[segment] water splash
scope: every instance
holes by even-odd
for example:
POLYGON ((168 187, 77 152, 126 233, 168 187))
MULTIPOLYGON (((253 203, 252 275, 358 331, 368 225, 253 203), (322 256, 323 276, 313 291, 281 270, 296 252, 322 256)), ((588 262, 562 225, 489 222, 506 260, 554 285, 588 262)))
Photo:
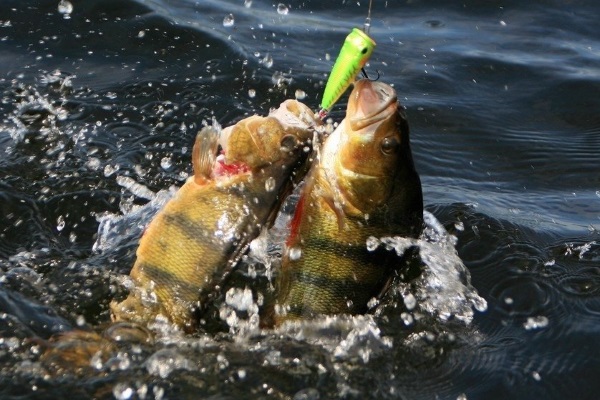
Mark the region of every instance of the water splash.
POLYGON ((168 377, 173 371, 181 369, 188 370, 193 370, 194 366, 193 363, 180 353, 177 349, 171 348, 164 348, 157 351, 148 358, 144 364, 148 372, 152 375, 158 376, 164 379, 168 377))
POLYGON ((276 330, 297 341, 301 341, 320 346, 327 350, 336 360, 368 363, 371 358, 392 348, 393 343, 392 338, 382 335, 381 331, 372 315, 360 315, 356 316, 341 315, 321 317, 308 321, 288 321, 276 330))
POLYGON ((126 189, 135 197, 150 200, 148 203, 142 206, 134 205, 130 205, 126 198, 120 206, 122 214, 104 213, 96 216, 99 223, 97 238, 92 248, 94 252, 99 253, 112 251, 116 248, 123 246, 129 240, 138 240, 146 226, 150 221, 175 193, 176 189, 172 188, 155 193, 146 187, 138 183, 130 177, 118 176, 117 183, 126 189))
POLYGON ((430 213, 424 210, 425 229, 418 239, 399 237, 368 238, 367 247, 372 250, 379 246, 395 251, 399 255, 404 255, 407 250, 412 247, 418 248, 420 258, 424 265, 423 271, 419 277, 410 282, 403 282, 392 288, 392 295, 402 298, 412 318, 403 318, 407 322, 419 317, 419 313, 424 313, 444 321, 455 319, 470 325, 474 315, 474 310, 482 312, 487 309, 487 303, 477 292, 470 282, 470 276, 469 272, 458 255, 455 246, 457 240, 455 236, 449 234, 438 220, 430 213))

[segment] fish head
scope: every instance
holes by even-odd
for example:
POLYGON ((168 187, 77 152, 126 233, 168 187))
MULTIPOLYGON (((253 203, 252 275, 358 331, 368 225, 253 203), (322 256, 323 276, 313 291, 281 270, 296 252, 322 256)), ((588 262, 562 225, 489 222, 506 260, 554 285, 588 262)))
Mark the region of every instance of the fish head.
POLYGON ((338 178, 338 187, 347 200, 364 214, 386 203, 396 186, 402 182, 397 177, 405 166, 412 168, 413 164, 408 141, 408 125, 398 102, 396 91, 390 86, 384 83, 363 79, 356 82, 349 99, 346 116, 340 127, 341 131, 336 157, 336 174, 338 178))
POLYGON ((219 159, 223 166, 242 166, 244 171, 255 172, 273 166, 283 166, 296 163, 312 139, 316 127, 323 124, 307 106, 295 100, 288 100, 283 103, 267 117, 252 116, 240 121, 233 126, 223 130, 219 141, 224 156, 219 159))

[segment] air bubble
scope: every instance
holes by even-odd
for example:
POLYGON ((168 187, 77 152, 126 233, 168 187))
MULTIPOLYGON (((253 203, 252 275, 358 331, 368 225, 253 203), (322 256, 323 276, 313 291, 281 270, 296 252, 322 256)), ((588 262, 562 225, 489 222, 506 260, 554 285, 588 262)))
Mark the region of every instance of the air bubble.
POLYGON ((250 8, 252 5, 252 0, 246 0, 244 1, 244 5, 246 8, 250 8))
POLYGON ((256 95, 256 90, 254 89, 249 89, 248 91, 248 95, 250 98, 254 98, 256 95))
POLYGON ((298 100, 302 100, 306 97, 306 93, 302 90, 301 89, 297 89, 295 92, 295 98, 298 100))
POLYGON ((234 26, 235 22, 235 20, 233 14, 228 14, 230 15, 225 16, 223 20, 223 26, 226 27, 230 27, 234 26))

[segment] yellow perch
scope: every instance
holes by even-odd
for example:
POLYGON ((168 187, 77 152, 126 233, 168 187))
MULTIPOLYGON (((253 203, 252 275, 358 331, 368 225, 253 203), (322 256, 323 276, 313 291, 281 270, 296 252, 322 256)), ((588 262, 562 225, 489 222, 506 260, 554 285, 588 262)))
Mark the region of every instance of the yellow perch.
POLYGON ((319 156, 312 168, 302 192, 291 226, 291 231, 284 256, 277 297, 277 306, 272 310, 267 310, 264 325, 277 324, 287 320, 306 318, 321 314, 364 313, 371 298, 379 296, 386 288, 395 270, 401 264, 396 253, 380 248, 370 252, 366 246, 367 238, 394 235, 417 236, 422 229, 422 191, 419 177, 414 167, 409 142, 409 128, 393 88, 383 83, 359 79, 351 93, 345 119, 326 140, 319 156))
POLYGON ((308 107, 294 100, 288 100, 267 117, 251 116, 220 132, 212 127, 204 128, 197 136, 193 152, 194 176, 189 179, 151 222, 142 237, 136 254, 137 258, 130 275, 136 286, 122 303, 111 303, 113 319, 147 323, 159 314, 166 316, 174 323, 188 331, 194 329, 194 313, 215 295, 231 268, 235 265, 262 228, 270 225, 285 195, 292 187, 292 180, 301 180, 302 168, 309 154, 305 148, 312 138, 315 126, 321 123, 308 107), (223 150, 219 156, 219 144, 223 150))

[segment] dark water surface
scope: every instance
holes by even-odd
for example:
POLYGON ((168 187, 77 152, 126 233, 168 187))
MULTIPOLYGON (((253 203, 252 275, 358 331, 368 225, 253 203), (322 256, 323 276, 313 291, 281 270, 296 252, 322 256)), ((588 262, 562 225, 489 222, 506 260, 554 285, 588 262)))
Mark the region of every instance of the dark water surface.
MULTIPOLYGON (((39 360, 43 339, 76 326, 97 326, 109 322, 108 302, 124 292, 120 277, 131 269, 138 237, 152 207, 139 208, 158 192, 183 183, 190 172, 191 144, 203 121, 229 125, 249 114, 262 113, 295 95, 316 110, 329 69, 348 30, 364 23, 367 1, 290 1, 278 9, 278 2, 231 0, 90 0, 75 2, 71 14, 59 13, 59 1, 2 0, 0 12, 0 398, 127 398, 424 399, 595 399, 600 391, 600 66, 600 4, 593 0, 501 1, 374 1, 372 35, 378 44, 367 71, 396 87, 411 124, 414 159, 422 178, 426 208, 457 238, 456 250, 471 274, 472 285, 487 302, 487 311, 476 312, 470 325, 455 314, 448 319, 405 306, 411 287, 398 286, 372 317, 339 318, 285 332, 242 335, 240 325, 230 333, 207 333, 184 337, 165 334, 154 346, 129 346, 88 375, 53 374, 39 360), (233 26, 223 22, 232 13, 233 26)), ((340 121, 346 103, 343 98, 331 116, 340 121)), ((452 245, 442 255, 452 256, 452 245)))

